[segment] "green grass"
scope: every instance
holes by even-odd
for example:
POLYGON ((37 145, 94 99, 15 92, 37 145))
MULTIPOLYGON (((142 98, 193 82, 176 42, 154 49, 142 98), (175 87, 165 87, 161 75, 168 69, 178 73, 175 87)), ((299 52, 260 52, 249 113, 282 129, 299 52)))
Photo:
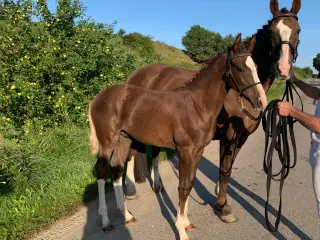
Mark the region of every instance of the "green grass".
POLYGON ((1 161, 0 176, 0 239, 24 239, 43 227, 52 222, 60 216, 71 214, 74 209, 96 197, 97 191, 94 176, 92 170, 96 159, 89 155, 88 140, 88 130, 79 128, 72 126, 66 126, 55 129, 41 136, 31 136, 20 142, 0 138, 0 157, 1 161))
MULTIPOLYGON (((275 80, 268 92, 267 95, 268 101, 270 101, 274 99, 282 97, 283 93, 284 95, 285 87, 285 81, 277 80, 275 80)), ((296 77, 301 80, 306 80, 312 78, 312 76, 310 76, 300 69, 295 67, 294 70, 296 77)))
POLYGON ((161 63, 167 64, 172 66, 185 68, 193 70, 199 70, 201 67, 201 65, 195 62, 181 50, 158 41, 154 41, 156 42, 153 42, 153 45, 155 52, 161 56, 161 63))

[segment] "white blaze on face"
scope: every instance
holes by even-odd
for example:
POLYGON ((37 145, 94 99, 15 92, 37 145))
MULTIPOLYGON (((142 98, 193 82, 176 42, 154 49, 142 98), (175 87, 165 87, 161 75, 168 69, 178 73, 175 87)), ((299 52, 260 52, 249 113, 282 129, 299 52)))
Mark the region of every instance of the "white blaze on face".
MULTIPOLYGON (((257 70, 254 63, 253 59, 251 57, 247 57, 246 64, 251 70, 251 73, 255 83, 261 82, 260 81, 260 80, 257 73, 257 70)), ((264 90, 261 84, 257 84, 256 86, 259 93, 261 102, 264 108, 267 106, 267 98, 264 90)))
MULTIPOLYGON (((290 48, 288 44, 282 44, 281 47, 281 56, 279 62, 279 68, 281 72, 282 75, 287 76, 288 79, 290 76, 290 69, 291 65, 289 63, 290 48)), ((276 27, 279 30, 281 41, 289 41, 292 32, 291 28, 284 24, 283 21, 284 20, 280 20, 276 27)))

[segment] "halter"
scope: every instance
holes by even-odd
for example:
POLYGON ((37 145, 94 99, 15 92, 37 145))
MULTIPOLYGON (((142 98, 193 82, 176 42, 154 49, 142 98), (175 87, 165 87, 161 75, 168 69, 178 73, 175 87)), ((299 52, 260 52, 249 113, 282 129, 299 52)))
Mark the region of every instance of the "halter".
POLYGON ((256 86, 257 85, 262 83, 260 81, 256 82, 242 89, 239 87, 233 76, 231 68, 232 63, 231 60, 239 57, 252 56, 252 54, 248 53, 244 53, 236 55, 231 57, 231 51, 229 47, 226 61, 226 76, 228 79, 228 80, 227 84, 230 89, 230 79, 232 80, 236 87, 235 91, 236 90, 238 92, 239 96, 239 102, 241 105, 240 110, 252 120, 258 120, 261 118, 262 114, 262 111, 260 114, 257 118, 250 114, 246 108, 244 107, 242 97, 249 101, 252 106, 254 107, 254 105, 250 99, 244 92, 252 87, 256 86))
MULTIPOLYGON (((291 41, 281 41, 277 44, 275 45, 274 46, 272 42, 272 49, 270 53, 271 57, 275 59, 275 55, 276 51, 280 49, 283 44, 288 44, 290 48, 291 53, 293 57, 292 63, 295 63, 297 59, 298 55, 298 46, 300 41, 298 41, 298 43, 296 47, 294 47, 292 43, 289 42, 291 41)), ((269 25, 269 29, 270 31, 270 26, 273 21, 281 17, 292 17, 296 19, 298 22, 298 18, 295 14, 291 13, 287 13, 283 14, 280 14, 275 16, 270 20, 269 25)), ((275 64, 274 63, 274 68, 277 73, 279 73, 275 64)))

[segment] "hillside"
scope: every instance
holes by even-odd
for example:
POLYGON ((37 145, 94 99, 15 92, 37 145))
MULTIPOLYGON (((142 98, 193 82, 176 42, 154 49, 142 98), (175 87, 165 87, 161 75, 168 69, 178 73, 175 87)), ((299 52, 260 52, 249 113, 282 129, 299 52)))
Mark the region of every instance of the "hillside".
POLYGON ((201 65, 195 62, 181 50, 172 46, 170 46, 162 42, 156 41, 154 41, 153 44, 154 49, 156 53, 160 55, 161 59, 161 63, 162 63, 178 67, 180 67, 197 70, 200 69, 201 65))

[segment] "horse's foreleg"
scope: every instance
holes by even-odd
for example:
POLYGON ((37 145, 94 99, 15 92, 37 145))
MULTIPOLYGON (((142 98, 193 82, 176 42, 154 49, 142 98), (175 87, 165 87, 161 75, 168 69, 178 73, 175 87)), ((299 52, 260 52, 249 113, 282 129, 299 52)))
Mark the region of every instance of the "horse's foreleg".
POLYGON ((232 208, 228 205, 227 200, 227 189, 228 185, 231 175, 232 171, 232 167, 236 157, 240 150, 238 138, 239 140, 240 136, 236 136, 237 139, 230 139, 232 140, 224 139, 220 140, 220 160, 219 179, 216 190, 217 196, 216 204, 216 208, 221 212, 220 219, 225 222, 230 223, 236 222, 237 219, 232 212, 232 208))
POLYGON ((105 192, 105 180, 107 177, 108 170, 108 166, 107 159, 103 158, 98 158, 95 167, 96 174, 98 186, 99 206, 98 212, 102 219, 102 227, 104 231, 110 231, 114 230, 113 226, 112 226, 108 216, 108 212, 106 203, 105 192))
POLYGON ((179 204, 177 214, 176 226, 180 236, 180 240, 188 240, 189 238, 186 231, 192 231, 193 227, 188 218, 188 199, 189 195, 194 183, 198 163, 203 153, 203 149, 195 154, 190 152, 190 150, 178 149, 179 157, 179 204))
POLYGON ((114 176, 113 180, 113 184, 116 200, 117 206, 118 208, 122 213, 125 219, 125 222, 128 224, 132 223, 136 221, 129 211, 128 210, 126 204, 125 199, 122 182, 122 173, 119 173, 119 171, 123 171, 121 169, 117 168, 112 168, 113 176, 114 176), (121 176, 117 178, 116 177, 116 176, 121 176))
POLYGON ((160 177, 159 166, 158 167, 159 162, 159 158, 160 148, 156 147, 152 147, 152 167, 151 176, 153 184, 153 190, 155 193, 159 193, 162 189, 162 186, 160 181, 160 177))
MULTIPOLYGON (((112 172, 113 181, 113 185, 115 193, 117 206, 120 210, 125 218, 125 222, 127 223, 131 223, 135 221, 134 217, 130 214, 128 210, 126 205, 122 182, 123 168, 120 163, 119 167, 115 167, 111 168, 112 172)), ((120 135, 119 140, 119 144, 115 147, 114 152, 112 158, 118 158, 113 161, 121 163, 126 161, 129 153, 131 143, 130 139, 124 136, 120 135)))

